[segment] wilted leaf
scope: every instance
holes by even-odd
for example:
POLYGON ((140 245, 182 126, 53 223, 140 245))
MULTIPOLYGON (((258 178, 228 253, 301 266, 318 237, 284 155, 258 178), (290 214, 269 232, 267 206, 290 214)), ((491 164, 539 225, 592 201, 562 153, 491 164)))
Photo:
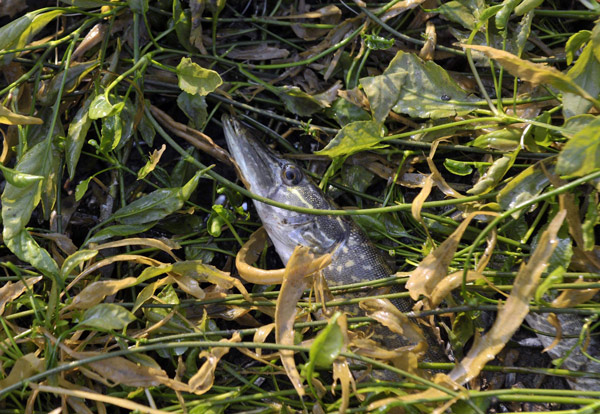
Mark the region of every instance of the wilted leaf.
POLYGON ((196 94, 190 94, 186 92, 181 92, 177 98, 177 106, 183 111, 190 121, 190 126, 193 128, 201 128, 206 121, 208 115, 207 110, 206 97, 196 94))
POLYGON ((192 62, 190 58, 182 58, 177 67, 177 74, 180 88, 184 91, 190 94, 196 94, 204 96, 212 92, 223 83, 221 78, 218 73, 212 70, 203 68, 196 63, 192 62))
POLYGON ((6 304, 15 300, 16 299, 29 288, 42 279, 42 276, 37 276, 28 278, 23 281, 21 280, 14 283, 9 281, 4 284, 0 289, 0 315, 2 315, 4 311, 6 304))
POLYGON ((195 190, 202 175, 202 171, 198 171, 184 186, 176 188, 169 188, 159 189, 134 201, 128 205, 115 212, 113 216, 119 222, 125 224, 143 224, 159 220, 165 217, 181 208, 195 190))
POLYGON ((493 326, 487 333, 477 340, 465 358, 447 375, 453 380, 461 384, 476 377, 486 363, 494 358, 504 347, 507 342, 521 325, 529 310, 529 302, 533 296, 539 280, 547 265, 556 245, 556 237, 566 215, 566 210, 561 210, 554 218, 542 235, 539 243, 526 265, 522 265, 515 279, 511 293, 506 302, 499 312, 493 326))
POLYGON ((154 152, 150 155, 148 160, 144 166, 138 171, 137 180, 145 178, 148 174, 154 170, 166 148, 164 143, 159 150, 154 150, 154 152))
POLYGON ((541 64, 537 64, 527 60, 522 59, 508 52, 496 49, 486 46, 461 44, 463 48, 476 50, 495 60, 514 76, 535 84, 548 84, 564 92, 576 94, 594 103, 596 99, 574 82, 572 76, 564 74, 552 67, 541 64))
POLYGON ((64 77, 64 86, 63 93, 72 93, 85 76, 101 64, 99 61, 92 61, 90 62, 73 62, 70 67, 66 70, 61 71, 54 75, 50 81, 44 84, 37 94, 39 105, 48 106, 54 105, 58 96, 64 77))
MULTIPOLYGON (((133 277, 128 277, 124 279, 112 280, 106 280, 93 282, 84 288, 80 293, 75 296, 70 304, 63 309, 88 309, 98 304, 108 296, 115 294, 120 290, 134 285, 137 281, 137 279, 133 277)), ((87 322, 83 322, 87 325, 91 324, 87 322)), ((86 316, 90 318, 91 314, 86 316)), ((90 325, 94 326, 94 322, 90 325)))
POLYGON ((441 244, 426 257, 422 260, 418 267, 414 270, 406 284, 406 288, 409 292, 412 299, 417 300, 422 295, 429 298, 435 287, 447 274, 448 267, 453 258, 463 234, 467 228, 471 220, 478 215, 482 214, 489 215, 494 215, 491 213, 482 211, 473 213, 466 217, 451 235, 441 244))
POLYGON ((326 107, 314 97, 295 86, 292 87, 286 87, 278 88, 278 96, 283 102, 287 110, 295 114, 302 116, 310 116, 326 107))
POLYGON ((557 173, 561 175, 575 177, 583 176, 599 168, 600 168, 600 119, 596 119, 578 132, 569 140, 562 150, 558 157, 556 168, 557 173))
MULTIPOLYGON (((294 331, 293 326, 296 314, 296 304, 302 295, 307 286, 307 277, 317 272, 327 266, 331 260, 331 254, 324 255, 318 258, 314 257, 309 248, 301 246, 297 246, 291 256, 285 269, 284 280, 277 301, 275 317, 276 331, 276 343, 284 345, 294 345, 294 331)), ((297 393, 301 396, 306 395, 302 385, 302 381, 295 364, 292 351, 280 350, 281 359, 287 373, 295 388, 297 393)))
POLYGON ((15 363, 7 377, 1 380, 0 381, 0 389, 4 389, 30 377, 35 374, 39 373, 45 369, 45 364, 44 360, 37 357, 35 353, 30 353, 20 357, 15 363))
MULTIPOLYGON (((215 372, 217 365, 221 358, 229 352, 230 348, 228 347, 216 347, 209 351, 204 351, 199 354, 198 358, 206 358, 206 360, 197 373, 191 377, 188 383, 191 392, 197 395, 201 395, 209 391, 213 384, 215 377, 215 372)), ((241 335, 236 331, 230 339, 222 339, 218 342, 229 343, 241 342, 241 335)))
POLYGON ((382 138, 382 129, 380 123, 373 121, 357 121, 345 125, 323 150, 314 152, 319 155, 326 155, 332 158, 351 155, 351 154, 365 150, 386 147, 380 143, 382 138))
POLYGON ((236 258, 236 267, 240 276, 246 281, 250 283, 267 285, 282 284, 285 270, 286 269, 266 270, 258 268, 252 266, 258 259, 262 253, 268 240, 268 236, 263 226, 250 235, 248 240, 237 253, 236 258))
POLYGON ((0 124, 15 125, 19 125, 42 124, 43 120, 39 118, 18 114, 11 111, 4 106, 0 105, 0 124))
POLYGON ((373 113, 376 119, 386 115, 385 111, 391 102, 391 97, 381 95, 389 95, 397 97, 392 107, 393 112, 407 114, 412 117, 429 118, 435 119, 466 114, 478 108, 472 103, 478 99, 464 91, 448 74, 444 69, 431 61, 424 62, 414 54, 399 51, 382 75, 370 78, 360 79, 363 87, 367 84, 369 101, 373 107, 373 113))
POLYGON ((116 304, 103 303, 105 304, 99 304, 85 311, 79 323, 86 326, 103 330, 121 330, 136 319, 134 315, 123 307, 116 304))
POLYGON ((474 194, 474 195, 487 193, 493 189, 501 180, 513 164, 515 159, 516 153, 515 156, 503 156, 494 161, 473 187, 467 191, 467 194, 474 194))
POLYGON ((427 349, 426 339, 420 327, 414 323, 391 302, 387 299, 368 298, 359 303, 360 308, 364 310, 366 315, 374 319, 394 333, 400 335, 410 343, 413 352, 419 354, 427 349))

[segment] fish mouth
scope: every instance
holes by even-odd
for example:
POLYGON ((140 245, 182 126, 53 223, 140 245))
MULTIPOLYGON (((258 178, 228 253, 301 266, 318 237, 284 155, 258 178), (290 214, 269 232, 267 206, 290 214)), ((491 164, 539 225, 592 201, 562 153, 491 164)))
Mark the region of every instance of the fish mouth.
POLYGON ((255 138, 251 131, 238 120, 225 114, 222 118, 224 133, 230 153, 238 165, 243 177, 254 193, 266 197, 277 184, 280 180, 280 176, 284 160, 275 155, 273 151, 267 147, 264 143, 255 138))

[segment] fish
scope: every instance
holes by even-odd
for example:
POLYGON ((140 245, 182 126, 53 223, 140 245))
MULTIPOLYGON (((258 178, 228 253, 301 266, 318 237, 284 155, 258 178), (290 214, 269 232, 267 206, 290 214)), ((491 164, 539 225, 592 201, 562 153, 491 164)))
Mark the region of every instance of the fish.
MULTIPOLYGON (((299 245, 307 247, 316 255, 331 253, 331 262, 321 273, 329 286, 343 285, 371 281, 388 277, 394 273, 381 250, 376 248, 359 226, 347 216, 314 215, 292 211, 255 201, 254 205, 263 225, 283 263, 287 263, 295 248, 299 245)), ((293 206, 330 210, 338 208, 303 171, 295 162, 284 158, 255 137, 251 131, 236 119, 228 116, 223 118, 224 135, 231 155, 236 162, 249 190, 260 196, 293 206)), ((447 361, 439 344, 432 334, 425 332, 425 338, 430 346, 424 360, 434 362, 447 361)), ((402 312, 410 312, 414 303, 408 298, 398 298, 391 301, 402 312)), ((387 346, 392 348, 407 345, 402 338, 385 339, 387 346)), ((376 328, 376 337, 382 335, 376 328)))

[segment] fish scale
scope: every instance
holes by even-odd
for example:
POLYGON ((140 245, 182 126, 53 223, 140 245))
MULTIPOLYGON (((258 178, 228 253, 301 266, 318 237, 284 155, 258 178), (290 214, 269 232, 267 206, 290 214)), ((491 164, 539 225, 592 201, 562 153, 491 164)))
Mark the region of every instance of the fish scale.
MULTIPOLYGON (((297 245, 309 247, 316 254, 332 253, 331 264, 323 270, 323 275, 329 286, 343 285, 375 280, 388 277, 393 273, 380 250, 375 247, 359 227, 349 217, 305 214, 279 208, 255 201, 255 206, 260 218, 282 261, 286 264, 297 245)), ((322 209, 332 209, 337 208, 309 178, 304 175, 299 167, 291 161, 284 159, 254 137, 251 132, 235 119, 227 117, 223 119, 225 137, 229 148, 252 192, 257 194, 289 205, 322 209)), ((448 361, 433 335, 426 331, 429 348, 426 361, 448 361)), ((381 336, 386 332, 386 346, 392 348, 408 344, 401 337, 384 329, 376 329, 375 335, 381 336)), ((396 298, 391 301, 401 312, 409 312, 413 306, 409 298, 396 298)), ((358 307, 345 307, 352 312, 358 312, 358 307)), ((392 291, 401 291, 396 286, 392 291)))

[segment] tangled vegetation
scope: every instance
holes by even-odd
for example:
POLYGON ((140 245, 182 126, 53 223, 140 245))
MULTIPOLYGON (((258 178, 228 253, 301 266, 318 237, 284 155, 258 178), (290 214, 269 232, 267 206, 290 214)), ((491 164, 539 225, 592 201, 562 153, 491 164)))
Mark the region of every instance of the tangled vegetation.
MULTIPOLYGON (((350 412, 463 413, 547 411, 590 413, 600 410, 600 365, 597 327, 600 254, 598 242, 600 171, 600 3, 594 1, 482 0, 367 2, 149 0, 64 0, 41 7, 10 0, 0 2, 0 120, 2 136, 2 243, 0 303, 0 413, 104 412, 191 413, 350 412), (350 216, 391 259, 399 273, 377 281, 344 286, 290 289, 249 283, 240 279, 235 257, 251 271, 246 255, 256 256, 260 268, 282 267, 275 253, 255 232, 261 226, 250 199, 273 203, 245 189, 224 143, 221 115, 232 114, 254 128, 273 148, 298 162, 340 209, 307 213, 350 216), (383 324, 395 335, 410 335, 416 322, 444 345, 450 360, 428 360, 420 340, 401 349, 390 349, 369 335, 372 326, 383 324), (415 309, 408 316, 389 306, 385 299, 412 297, 415 309), (356 313, 347 304, 358 304, 366 313, 356 313)), ((328 259, 297 254, 282 274, 286 280, 308 280, 328 259)))

